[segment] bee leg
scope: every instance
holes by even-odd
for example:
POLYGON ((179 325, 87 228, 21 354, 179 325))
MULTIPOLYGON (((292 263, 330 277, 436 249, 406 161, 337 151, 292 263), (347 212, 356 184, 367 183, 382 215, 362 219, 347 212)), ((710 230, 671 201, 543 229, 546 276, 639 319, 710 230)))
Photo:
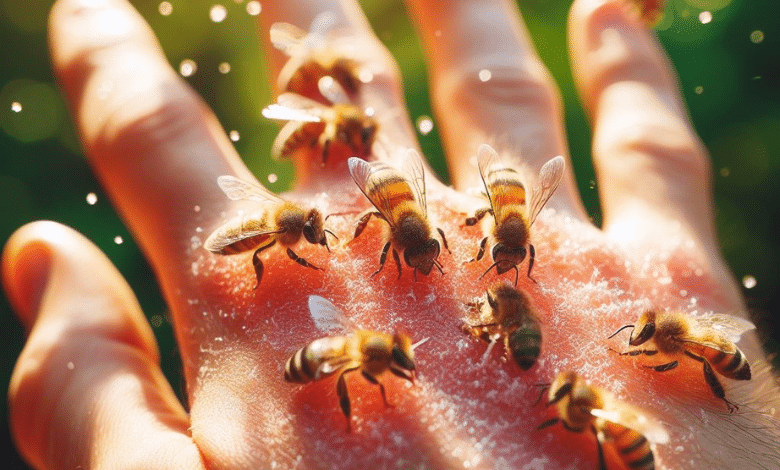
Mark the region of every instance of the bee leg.
POLYGON ((479 250, 477 254, 476 258, 469 260, 469 262, 472 262, 481 260, 484 255, 485 254, 488 237, 486 237, 481 240, 479 247, 479 250))
POLYGON ((351 403, 348 395, 348 391, 344 377, 346 373, 351 372, 358 369, 358 366, 344 370, 339 377, 337 383, 337 394, 339 398, 339 402, 341 409, 347 420, 347 432, 351 433, 351 403))
POLYGON ((536 427, 536 430, 540 430, 555 425, 561 420, 557 417, 546 420, 536 427))
MULTIPOLYGON (((394 248, 392 251, 393 257, 397 267, 398 273, 398 279, 400 280, 402 273, 402 266, 400 260, 400 258, 398 253, 394 248)), ((415 282, 416 280, 416 268, 415 270, 415 282)))
POLYGON ((548 400, 547 407, 558 402, 564 397, 572 391, 573 385, 572 383, 566 383, 558 389, 552 399, 548 400))
POLYGON ((657 350, 651 350, 635 349, 637 350, 632 350, 624 352, 619 353, 620 355, 625 356, 633 356, 646 355, 651 356, 659 353, 658 352, 657 350))
POLYGON ((730 413, 732 413, 738 410, 739 406, 725 398, 725 392, 712 367, 707 360, 703 360, 703 370, 706 382, 715 396, 724 401, 730 413))
POLYGON ((654 370, 654 371, 659 372, 665 372, 671 370, 675 368, 679 365, 679 361, 673 361, 671 362, 654 366, 643 366, 643 367, 654 370))
POLYGON ((289 248, 287 248, 287 254, 289 258, 303 266, 311 268, 317 270, 322 270, 322 268, 316 266, 310 263, 303 258, 300 257, 289 248))
POLYGON ((477 224, 485 215, 490 214, 494 214, 490 208, 483 208, 475 212, 474 216, 466 218, 465 223, 466 226, 472 226, 477 224))
POLYGON ((331 141, 332 140, 328 139, 323 143, 322 158, 322 166, 324 167, 327 161, 329 154, 329 152, 331 141))
POLYGON ((362 370, 361 372, 364 378, 373 384, 374 384, 379 386, 381 395, 383 399, 384 405, 387 407, 394 407, 394 405, 390 404, 387 399, 386 395, 386 391, 384 385, 380 382, 379 382, 377 378, 372 375, 365 370, 362 370))
POLYGON ((529 263, 528 267, 527 276, 530 279, 535 283, 538 283, 535 279, 531 277, 531 272, 534 264, 535 258, 535 248, 533 244, 529 244, 529 263))
POLYGON ((391 366, 390 369, 389 367, 390 372, 399 377, 409 381, 410 383, 415 384, 414 377, 412 374, 404 370, 398 369, 397 369, 391 366))
POLYGON ((383 249, 380 256, 380 266, 378 270, 371 275, 371 277, 373 277, 377 275, 383 268, 387 258, 387 255, 391 245, 391 242, 388 241, 383 248, 383 249))
POLYGON ((597 449, 599 464, 599 470, 607 470, 607 468, 603 448, 603 442, 606 438, 602 432, 598 432, 593 425, 591 428, 596 436, 597 440, 597 449))
POLYGON ((274 245, 276 242, 275 240, 270 243, 266 245, 262 246, 255 250, 253 254, 252 261, 255 271, 257 282, 254 288, 255 290, 259 287, 261 280, 263 274, 264 268, 262 261, 260 258, 260 253, 266 249, 274 245))
POLYGON ((382 218, 378 212, 370 211, 361 216, 356 226, 353 238, 354 239, 358 237, 366 227, 372 215, 377 217, 382 218))
POLYGON ((451 254, 451 250, 449 249, 446 237, 442 229, 437 227, 437 230, 440 235, 444 246, 447 251, 451 254))

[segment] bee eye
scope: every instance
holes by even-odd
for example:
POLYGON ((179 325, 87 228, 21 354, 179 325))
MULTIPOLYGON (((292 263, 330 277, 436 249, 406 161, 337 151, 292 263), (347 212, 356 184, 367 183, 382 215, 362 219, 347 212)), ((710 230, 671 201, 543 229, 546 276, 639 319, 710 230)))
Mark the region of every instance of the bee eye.
POLYGON ((316 244, 317 242, 314 228, 309 221, 304 226, 303 230, 303 234, 306 239, 309 243, 316 244))
POLYGON ((640 330, 636 336, 630 339, 629 344, 632 346, 640 345, 646 342, 652 338, 655 332, 655 322, 649 322, 640 330))
POLYGON ((374 126, 370 126, 368 127, 364 127, 361 132, 361 138, 364 145, 367 145, 373 138, 375 132, 375 128, 374 126))
POLYGON ((392 351, 392 355, 394 362, 403 368, 407 370, 415 370, 415 365, 412 359, 408 355, 404 353, 398 345, 394 345, 392 351))
POLYGON ((498 304, 494 297, 492 296, 488 293, 487 296, 487 300, 490 307, 494 309, 494 310, 498 308, 498 304))

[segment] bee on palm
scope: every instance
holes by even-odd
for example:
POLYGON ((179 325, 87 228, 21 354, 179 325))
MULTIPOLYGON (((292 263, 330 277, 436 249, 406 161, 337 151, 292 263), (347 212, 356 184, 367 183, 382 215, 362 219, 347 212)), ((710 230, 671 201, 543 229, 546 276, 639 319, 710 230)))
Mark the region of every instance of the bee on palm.
POLYGON ((341 333, 337 335, 324 337, 313 341, 294 353, 286 362, 284 375, 285 381, 302 384, 318 381, 339 372, 336 388, 341 410, 347 419, 347 432, 351 432, 351 403, 346 378, 347 374, 358 372, 364 379, 378 387, 383 401, 386 407, 392 406, 388 401, 385 387, 378 377, 387 371, 414 384, 415 363, 414 358, 414 349, 428 339, 412 344, 411 339, 405 334, 397 332, 392 334, 359 329, 348 320, 342 311, 325 298, 313 295, 309 297, 308 303, 311 316, 319 330, 326 333, 341 333))
POLYGON ((624 402, 618 400, 605 390, 588 384, 576 372, 566 371, 558 374, 550 387, 546 404, 555 408, 557 416, 540 424, 536 429, 543 429, 559 423, 567 430, 576 433, 592 432, 596 436, 599 465, 599 470, 607 470, 606 460, 603 447, 607 444, 613 445, 624 465, 630 470, 654 470, 655 460, 651 444, 665 444, 669 442, 669 437, 662 425, 642 411, 624 402))
POLYGON ((307 210, 280 198, 261 186, 227 175, 218 177, 217 183, 229 199, 236 201, 247 200, 260 203, 262 207, 259 211, 231 219, 216 229, 204 243, 204 247, 212 252, 224 255, 231 255, 254 250, 252 259, 257 281, 255 288, 259 287, 265 267, 260 256, 262 252, 278 244, 286 248, 287 256, 302 266, 316 270, 322 270, 296 254, 292 249, 303 237, 308 243, 324 246, 330 251, 327 243, 326 234, 336 237, 332 232, 324 228, 324 220, 320 212, 314 208, 307 210))
POLYGON ((473 261, 479 261, 484 256, 489 238, 493 240, 492 254, 493 263, 481 276, 485 275, 494 267, 499 275, 514 269, 516 286, 519 278, 518 266, 529 255, 527 276, 533 280, 531 276, 535 258, 535 247, 530 241, 531 228, 538 214, 557 188, 561 180, 565 166, 563 157, 557 156, 546 163, 540 171, 537 184, 533 188, 530 195, 530 204, 526 204, 526 191, 518 172, 501 162, 496 151, 486 143, 479 147, 477 159, 480 174, 491 206, 479 210, 464 221, 467 226, 477 225, 486 215, 491 214, 495 222, 490 235, 481 240, 478 253, 473 261))
POLYGON ((522 370, 528 370, 535 364, 540 353, 542 338, 538 317, 530 299, 526 293, 499 281, 488 288, 486 294, 486 301, 474 306, 480 307, 480 320, 485 322, 476 324, 464 324, 462 329, 466 333, 479 338, 489 343, 481 361, 485 363, 497 341, 503 341, 506 356, 512 358, 522 370))
POLYGON ((292 24, 280 22, 272 24, 270 31, 270 40, 274 47, 286 54, 289 58, 279 73, 277 84, 279 90, 291 92, 325 103, 329 98, 319 90, 318 83, 321 78, 327 76, 333 77, 348 94, 353 97, 358 93, 361 84, 370 82, 374 77, 375 67, 368 52, 370 48, 364 46, 356 37, 334 38, 329 34, 333 31, 336 18, 332 12, 327 11, 320 14, 312 21, 308 32, 292 24))
POLYGON ((277 159, 293 157, 300 150, 320 152, 323 167, 332 155, 341 156, 340 161, 354 155, 364 159, 369 158, 379 127, 378 122, 361 108, 352 104, 341 85, 329 75, 320 79, 318 83, 319 88, 331 103, 327 105, 295 93, 283 93, 277 98, 277 102, 263 109, 262 114, 267 118, 288 121, 282 128, 272 145, 272 156, 277 159))
MULTIPOLYGON (((444 275, 442 267, 438 260, 441 248, 439 241, 432 237, 433 230, 428 218, 423 164, 417 151, 413 149, 407 149, 404 173, 382 162, 367 162, 353 157, 348 160, 349 170, 356 184, 373 205, 376 211, 370 210, 360 217, 353 239, 361 234, 373 216, 385 221, 389 227, 389 236, 381 252, 379 269, 373 273, 372 277, 381 272, 391 248, 398 271, 398 280, 403 272, 398 251, 403 251, 404 260, 414 271, 414 278, 416 282, 418 270, 427 276, 434 266, 444 275)), ((445 248, 449 251, 447 241, 443 231, 437 228, 445 248)))
MULTIPOLYGON (((738 317, 722 314, 717 314, 701 318, 695 318, 682 313, 651 309, 642 313, 635 325, 624 325, 608 338, 614 337, 624 329, 632 328, 628 344, 632 348, 619 354, 630 356, 654 356, 658 354, 671 358, 685 356, 702 364, 705 381, 715 397, 723 400, 731 413, 739 407, 725 398, 725 391, 716 374, 735 380, 750 380, 752 375, 750 365, 744 354, 735 344, 744 333, 755 328, 753 323, 738 317)), ((657 365, 644 367, 660 372, 672 370, 680 364, 678 359, 657 365)))

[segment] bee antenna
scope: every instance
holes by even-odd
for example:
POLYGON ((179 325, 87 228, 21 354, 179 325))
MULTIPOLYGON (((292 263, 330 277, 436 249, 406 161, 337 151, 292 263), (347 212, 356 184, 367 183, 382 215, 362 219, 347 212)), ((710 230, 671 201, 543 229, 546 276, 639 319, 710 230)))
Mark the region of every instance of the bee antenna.
POLYGON ((537 406, 541 401, 544 394, 551 385, 550 383, 539 383, 534 385, 537 387, 541 387, 541 391, 540 391, 539 395, 532 406, 537 406))
POLYGON ((606 339, 610 339, 615 336, 622 331, 627 328, 632 328, 635 326, 632 324, 630 325, 626 325, 620 328, 606 339))
POLYGON ((326 229, 323 231, 327 234, 329 234, 338 241, 339 241, 339 238, 331 231, 327 229, 326 229))
POLYGON ((434 258, 433 262, 434 264, 443 276, 445 274, 440 263, 436 260, 434 258))
POLYGON ((411 345, 410 348, 412 350, 416 349, 416 348, 430 340, 430 337, 427 337, 411 345))

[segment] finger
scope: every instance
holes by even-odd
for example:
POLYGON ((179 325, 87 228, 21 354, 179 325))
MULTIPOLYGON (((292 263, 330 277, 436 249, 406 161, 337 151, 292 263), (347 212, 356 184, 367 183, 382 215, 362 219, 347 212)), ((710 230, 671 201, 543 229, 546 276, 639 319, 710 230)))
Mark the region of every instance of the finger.
POLYGON ((575 78, 586 108, 593 122, 594 132, 593 152, 604 215, 604 228, 612 237, 650 243, 667 238, 679 228, 704 244, 707 249, 715 250, 708 155, 692 128, 677 89, 677 81, 668 61, 656 39, 625 2, 605 0, 578 0, 573 6, 570 19, 570 46, 575 78))
POLYGON ((194 92, 169 65, 148 26, 130 4, 121 0, 90 1, 60 0, 54 5, 50 18, 50 46, 54 70, 72 110, 87 156, 114 203, 158 268, 163 270, 169 279, 184 271, 176 256, 186 252, 196 227, 224 208, 227 200, 216 185, 216 177, 222 174, 237 174, 247 179, 252 176, 244 167, 214 116, 194 92))
MULTIPOLYGON (((501 153, 506 152, 513 155, 517 163, 524 162, 536 172, 547 161, 557 155, 567 155, 559 92, 535 51, 514 4, 503 0, 458 1, 430 0, 408 0, 408 5, 416 20, 424 40, 432 83, 432 98, 447 153, 450 172, 456 189, 481 185, 476 167, 468 158, 475 155, 480 144, 491 143, 501 153)), ((570 169, 556 195, 559 202, 580 216, 584 215, 570 169)))
POLYGON ((36 468, 203 468, 198 451, 187 434, 188 418, 162 374, 152 333, 129 287, 105 256, 93 245, 73 230, 52 222, 36 222, 23 227, 12 236, 3 252, 2 267, 4 286, 21 319, 31 332, 13 373, 9 391, 10 421, 15 440, 22 454, 36 468))

